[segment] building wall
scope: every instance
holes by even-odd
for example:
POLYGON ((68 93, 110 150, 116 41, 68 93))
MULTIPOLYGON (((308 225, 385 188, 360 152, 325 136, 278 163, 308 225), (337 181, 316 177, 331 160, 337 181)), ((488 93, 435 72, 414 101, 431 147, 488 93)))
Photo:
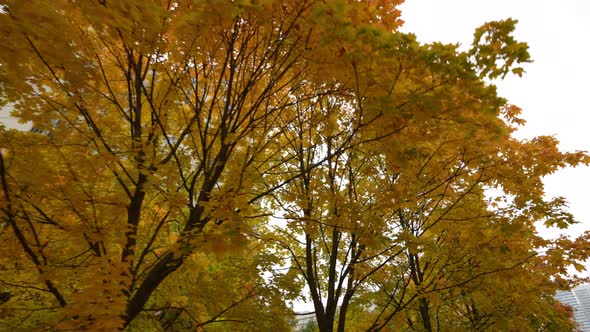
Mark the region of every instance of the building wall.
POLYGON ((555 298, 564 304, 571 306, 574 310, 574 318, 579 325, 579 329, 584 332, 590 332, 590 283, 585 285, 581 285, 569 291, 561 291, 556 294, 555 298))

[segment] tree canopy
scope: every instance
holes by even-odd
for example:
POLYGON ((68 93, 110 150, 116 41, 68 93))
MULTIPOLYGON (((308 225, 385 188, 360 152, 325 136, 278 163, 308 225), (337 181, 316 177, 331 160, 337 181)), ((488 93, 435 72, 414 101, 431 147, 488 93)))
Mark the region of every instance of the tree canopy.
POLYGON ((520 109, 497 95, 493 80, 510 74, 523 75, 521 64, 531 61, 526 44, 513 39, 514 19, 486 23, 475 31, 473 45, 465 52, 456 45, 419 43, 414 35, 400 32, 399 1, 307 0, 303 1, 135 0, 0 0, 0 106, 12 108, 12 115, 34 126, 30 133, 0 127, 0 326, 7 329, 184 331, 293 330, 292 301, 311 300, 319 331, 444 330, 572 331, 571 310, 551 298, 557 289, 566 289, 580 280, 567 275, 571 266, 579 271, 590 254, 587 233, 578 238, 543 239, 536 230, 538 224, 564 229, 575 222, 564 199, 544 197, 542 178, 560 168, 590 163, 584 152, 561 152, 552 136, 520 141, 511 135, 524 121, 519 118, 520 109))

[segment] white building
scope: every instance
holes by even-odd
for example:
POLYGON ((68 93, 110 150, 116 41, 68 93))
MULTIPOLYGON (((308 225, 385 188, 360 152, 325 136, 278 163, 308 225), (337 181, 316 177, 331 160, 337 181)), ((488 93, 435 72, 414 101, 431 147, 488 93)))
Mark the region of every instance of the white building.
POLYGON ((579 325, 579 329, 584 332, 590 332, 590 284, 584 284, 586 285, 581 285, 569 291, 558 291, 555 298, 564 304, 571 306, 574 310, 574 318, 579 325))

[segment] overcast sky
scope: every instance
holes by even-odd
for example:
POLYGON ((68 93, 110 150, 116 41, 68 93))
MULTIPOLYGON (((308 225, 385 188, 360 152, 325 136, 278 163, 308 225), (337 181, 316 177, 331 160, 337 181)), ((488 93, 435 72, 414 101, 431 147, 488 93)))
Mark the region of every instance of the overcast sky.
MULTIPOLYGON (((526 74, 521 78, 513 76, 497 83, 499 94, 523 109, 523 118, 528 122, 517 137, 528 138, 539 135, 555 135, 560 141, 562 150, 590 150, 590 56, 590 0, 562 0, 558 1, 536 0, 497 0, 493 1, 475 0, 407 0, 401 7, 404 24, 403 31, 415 33, 421 42, 440 41, 450 43, 460 43, 465 49, 470 46, 474 30, 484 22, 511 17, 519 21, 515 33, 518 40, 528 42, 534 62, 525 66, 526 74)), ((548 196, 565 196, 570 203, 571 210, 579 221, 568 233, 574 236, 590 228, 590 167, 579 167, 575 169, 564 169, 544 179, 548 196)), ((543 230, 549 235, 555 235, 556 231, 543 230)))

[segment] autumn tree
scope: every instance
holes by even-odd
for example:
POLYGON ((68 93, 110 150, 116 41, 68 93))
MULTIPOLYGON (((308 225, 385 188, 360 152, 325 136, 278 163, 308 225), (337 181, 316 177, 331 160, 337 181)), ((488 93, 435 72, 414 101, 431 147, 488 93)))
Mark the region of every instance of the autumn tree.
POLYGON ((356 4, 354 13, 342 13, 336 3, 310 2, 137 1, 125 2, 96 1, 3 1, 0 22, 2 27, 1 60, 2 104, 12 106, 14 115, 33 124, 39 134, 2 132, 2 217, 7 229, 2 236, 9 254, 3 255, 3 266, 11 266, 3 280, 20 299, 36 298, 44 306, 24 306, 28 314, 46 310, 55 312, 54 322, 60 328, 114 329, 128 326, 147 306, 155 291, 196 252, 240 247, 252 225, 264 220, 261 199, 273 191, 260 183, 282 160, 279 152, 268 148, 292 119, 284 111, 315 95, 300 96, 299 90, 312 82, 333 81, 323 64, 338 53, 331 43, 341 28, 353 21, 376 21, 391 9, 356 4))
POLYGON ((320 331, 407 329, 419 331, 500 329, 507 330, 572 329, 570 318, 550 296, 559 288, 567 287, 565 268, 572 265, 579 267, 588 256, 587 235, 573 241, 563 238, 556 242, 542 239, 536 232, 535 223, 565 228, 574 222, 562 198, 545 200, 541 178, 559 168, 589 162, 584 153, 563 153, 557 150, 557 141, 549 136, 520 142, 510 136, 522 121, 518 117, 519 109, 498 96, 488 80, 511 73, 522 74, 522 69, 512 65, 530 60, 525 44, 517 42, 510 36, 516 21, 489 22, 476 30, 472 49, 463 53, 453 45, 419 45, 412 36, 396 32, 352 35, 350 39, 364 45, 349 58, 355 84, 344 86, 340 95, 314 99, 312 103, 300 104, 295 122, 286 130, 283 152, 291 157, 278 173, 287 178, 295 178, 273 196, 279 219, 287 221, 268 237, 290 260, 290 277, 304 282, 308 289, 307 299, 312 302, 320 331), (543 253, 548 245, 553 247, 551 253, 543 253), (505 283, 506 278, 520 281, 505 283), (498 194, 490 200, 489 193, 498 194))
MULTIPOLYGON (((301 285, 308 285, 320 331, 353 328, 375 330, 407 324, 416 329, 433 330, 461 320, 478 324, 473 310, 500 318, 504 312, 483 301, 500 276, 542 274, 530 292, 544 301, 556 287, 566 287, 565 268, 588 257, 582 241, 547 242, 535 234, 534 221, 566 228, 573 220, 564 210, 564 200, 545 201, 540 178, 560 167, 586 162, 586 155, 558 152, 554 138, 540 138, 524 143, 510 137, 518 110, 499 97, 485 79, 523 73, 516 63, 529 61, 526 46, 509 37, 514 21, 490 23, 477 30, 472 50, 460 53, 454 45, 420 45, 412 35, 400 33, 398 1, 206 1, 4 0, 0 2, 0 106, 11 106, 14 116, 35 126, 34 132, 0 130, 0 215, 2 219, 0 269, 2 325, 19 327, 90 330, 155 329, 286 330, 290 312, 283 302, 297 297, 301 285), (496 206, 485 195, 493 187, 507 201, 496 206), (276 272, 287 265, 288 273, 276 272)), ((560 315, 559 308, 542 305, 524 324, 536 320, 541 325, 560 315)), ((505 294, 526 280, 505 287, 505 294)))

